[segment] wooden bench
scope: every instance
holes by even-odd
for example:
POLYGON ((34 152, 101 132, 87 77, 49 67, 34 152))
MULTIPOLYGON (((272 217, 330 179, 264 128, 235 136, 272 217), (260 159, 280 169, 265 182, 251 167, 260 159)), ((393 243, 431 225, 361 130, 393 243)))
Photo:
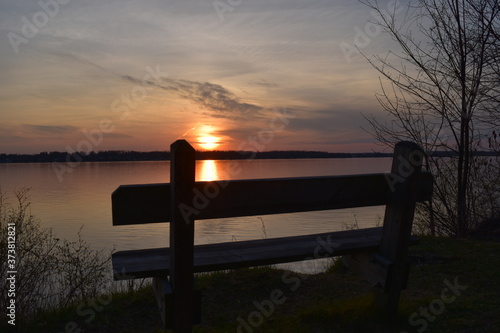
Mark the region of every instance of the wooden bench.
POLYGON ((391 173, 359 175, 247 180, 195 181, 195 151, 184 139, 171 144, 171 157, 170 184, 125 185, 118 188, 112 195, 113 225, 122 225, 164 222, 170 222, 170 247, 116 252, 112 258, 114 278, 118 280, 153 277, 153 283, 165 328, 173 328, 175 332, 191 332, 193 323, 200 312, 199 295, 193 292, 194 273, 257 266, 337 256, 342 256, 345 263, 381 291, 378 300, 383 310, 390 315, 397 312, 401 290, 405 288, 409 272, 408 246, 418 240, 411 234, 415 203, 431 199, 433 179, 430 173, 420 171, 424 154, 419 146, 410 142, 399 142, 395 148, 391 173), (339 209, 376 205, 386 205, 383 227, 288 237, 202 245, 194 245, 194 220, 339 209))

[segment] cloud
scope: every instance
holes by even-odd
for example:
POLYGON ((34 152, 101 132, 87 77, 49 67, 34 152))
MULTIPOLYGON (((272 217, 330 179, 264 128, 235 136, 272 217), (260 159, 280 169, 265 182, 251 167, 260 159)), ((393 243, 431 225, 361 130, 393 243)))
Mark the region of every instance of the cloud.
POLYGON ((149 80, 141 80, 135 77, 128 75, 121 75, 121 79, 137 85, 143 85, 153 86, 175 94, 179 97, 188 100, 209 111, 208 115, 217 118, 238 118, 248 115, 255 116, 267 109, 259 105, 243 102, 238 96, 221 85, 207 82, 201 82, 182 79, 171 79, 166 77, 162 77, 156 82, 149 80))
POLYGON ((24 124, 23 126, 31 131, 33 131, 41 133, 60 134, 64 134, 76 132, 78 129, 78 127, 67 125, 59 126, 61 125, 42 125, 24 124))
MULTIPOLYGON (((158 77, 154 80, 148 80, 140 79, 130 75, 121 75, 105 68, 90 61, 72 56, 77 61, 90 65, 130 83, 137 85, 155 87, 175 94, 179 97, 186 99, 202 107, 209 112, 208 115, 217 118, 237 118, 247 115, 257 115, 267 109, 259 105, 243 102, 238 96, 221 85, 207 82, 203 82, 181 79, 171 79, 164 76, 158 77)), ((259 82, 255 82, 255 84, 268 87, 275 87, 278 85, 262 80, 259 82)))
POLYGON ((279 86, 278 84, 267 81, 267 80, 262 79, 260 80, 256 80, 248 82, 253 85, 262 87, 267 88, 275 88, 279 86))
MULTIPOLYGON (((167 77, 168 73, 163 73, 163 75, 158 75, 154 80, 140 79, 134 76, 126 74, 120 74, 97 64, 83 57, 64 53, 57 54, 66 59, 70 59, 82 64, 96 68, 110 75, 135 85, 154 87, 175 94, 179 97, 190 101, 200 106, 207 111, 207 115, 216 118, 224 118, 239 119, 246 116, 255 116, 260 114, 267 109, 258 105, 244 102, 235 94, 221 85, 208 82, 203 82, 181 79, 171 79, 167 77)), ((269 87, 277 85, 263 80, 255 83, 257 84, 269 87)))
POLYGON ((107 133, 105 134, 106 138, 120 138, 118 139, 124 138, 122 139, 130 138, 134 138, 134 136, 122 133, 107 133))
POLYGON ((344 145, 364 143, 368 144, 373 143, 373 138, 368 136, 363 137, 358 137, 360 138, 355 137, 351 139, 346 140, 336 139, 336 138, 329 140, 316 140, 318 141, 310 140, 300 140, 289 142, 293 145, 312 146, 331 146, 344 145))
POLYGON ((1 144, 12 143, 24 142, 28 139, 25 136, 19 135, 18 131, 17 131, 15 126, 0 126, 0 150, 2 150, 2 148, 1 144))
POLYGON ((313 130, 319 134, 324 133, 354 131, 361 130, 361 125, 366 124, 360 110, 354 109, 351 110, 341 107, 333 105, 327 108, 317 109, 303 109, 296 112, 297 118, 290 124, 289 128, 296 131, 313 130))
POLYGON ((178 79, 163 79, 162 84, 162 88, 173 92, 182 98, 187 99, 201 106, 210 111, 215 112, 214 116, 218 117, 225 116, 231 118, 235 115, 245 115, 249 114, 254 115, 264 110, 263 107, 253 104, 243 102, 233 93, 220 85, 207 82, 201 82, 178 79))

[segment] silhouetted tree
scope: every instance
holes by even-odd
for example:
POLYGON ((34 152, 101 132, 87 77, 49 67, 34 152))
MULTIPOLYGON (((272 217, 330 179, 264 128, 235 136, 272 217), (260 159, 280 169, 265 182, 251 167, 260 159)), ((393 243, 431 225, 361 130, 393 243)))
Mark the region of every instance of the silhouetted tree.
POLYGON ((377 0, 362 0, 365 4, 378 14, 380 29, 390 36, 398 49, 383 56, 366 57, 371 64, 382 76, 382 93, 377 95, 378 100, 383 108, 390 116, 390 120, 383 122, 372 116, 366 116, 371 126, 370 132, 382 143, 392 145, 403 139, 417 142, 427 151, 446 150, 454 152, 456 157, 443 158, 429 155, 426 164, 436 177, 435 196, 429 207, 431 214, 430 230, 434 233, 464 235, 478 226, 482 220, 498 212, 499 183, 498 162, 474 156, 476 151, 492 149, 487 139, 500 124, 499 109, 500 91, 499 0, 420 0, 410 2, 405 9, 391 12, 381 9, 377 0))

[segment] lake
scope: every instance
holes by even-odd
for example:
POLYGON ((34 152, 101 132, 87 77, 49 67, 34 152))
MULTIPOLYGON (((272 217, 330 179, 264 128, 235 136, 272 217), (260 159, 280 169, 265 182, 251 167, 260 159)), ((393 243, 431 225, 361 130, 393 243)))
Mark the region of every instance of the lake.
MULTIPOLYGON (((57 177, 51 163, 0 164, 0 189, 13 199, 13 190, 17 188, 30 187, 29 196, 31 203, 31 214, 40 219, 43 226, 52 228, 59 238, 76 239, 78 230, 83 226, 82 234, 84 239, 97 249, 114 247, 118 250, 169 246, 169 225, 165 223, 128 226, 112 226, 111 211, 111 194, 119 185, 169 182, 170 161, 156 161, 154 162, 96 162, 82 163, 61 177, 57 177)), ((260 216, 198 221, 195 226, 195 243, 199 244, 279 237, 342 230, 349 224, 357 222, 360 227, 374 226, 381 222, 384 207, 366 207, 354 209, 260 216)), ((232 179, 249 179, 312 176, 339 175, 386 172, 390 170, 391 158, 342 158, 330 159, 237 160, 241 171, 232 179)), ((197 160, 196 171, 197 180, 211 180, 228 179, 226 171, 232 161, 222 160, 197 160)))

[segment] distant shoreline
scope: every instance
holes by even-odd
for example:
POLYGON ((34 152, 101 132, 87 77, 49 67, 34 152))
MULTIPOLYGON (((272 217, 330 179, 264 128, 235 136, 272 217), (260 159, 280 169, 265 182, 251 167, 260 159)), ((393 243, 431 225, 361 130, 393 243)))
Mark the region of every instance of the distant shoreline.
MULTIPOLYGON (((81 152, 76 153, 60 152, 44 152, 36 154, 0 154, 0 163, 33 163, 74 161, 83 162, 103 162, 126 161, 166 161, 170 160, 170 152, 164 151, 141 152, 131 151, 113 150, 115 151, 104 151, 87 153, 81 152)), ((264 152, 246 151, 196 151, 196 158, 199 160, 228 160, 263 159, 300 159, 323 158, 348 158, 371 157, 392 157, 391 153, 333 153, 317 151, 268 151, 264 152)))
MULTIPOLYGON (((64 162, 114 162, 137 161, 170 161, 170 152, 164 151, 141 152, 133 151, 113 150, 87 153, 83 152, 44 152, 36 154, 0 154, 0 163, 41 163, 64 162)), ((331 158, 375 158, 392 157, 392 153, 368 152, 370 153, 335 153, 316 151, 268 151, 264 152, 246 151, 197 151, 196 155, 197 160, 240 160, 263 159, 308 159, 331 158)), ((452 152, 434 152, 433 156, 450 157, 457 155, 452 152)), ((490 152, 477 152, 476 156, 497 156, 498 154, 490 152)))

